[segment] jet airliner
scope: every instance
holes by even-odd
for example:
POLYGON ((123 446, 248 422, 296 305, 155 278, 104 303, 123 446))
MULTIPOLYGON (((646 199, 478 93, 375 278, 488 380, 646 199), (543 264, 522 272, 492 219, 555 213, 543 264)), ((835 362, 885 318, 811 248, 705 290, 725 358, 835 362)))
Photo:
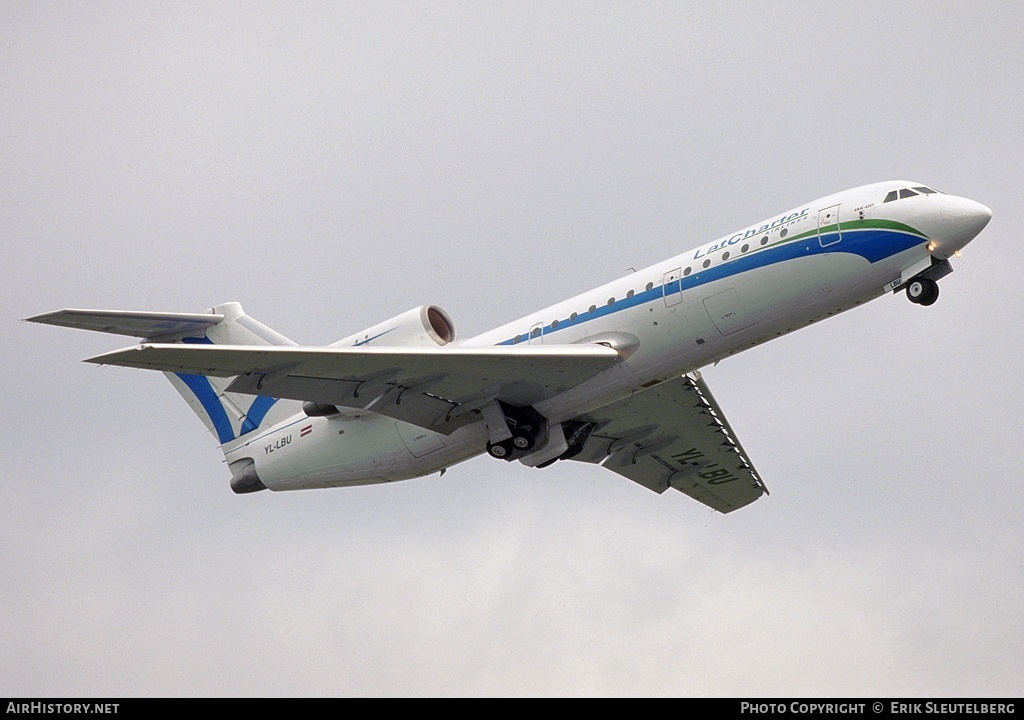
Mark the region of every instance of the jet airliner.
POLYGON ((952 271, 950 260, 988 224, 992 211, 980 204, 912 181, 890 181, 859 187, 813 201, 475 337, 458 340, 451 316, 435 305, 421 306, 326 346, 301 346, 245 314, 238 303, 226 303, 198 313, 179 313, 66 309, 35 316, 30 321, 142 338, 141 344, 93 357, 86 362, 163 371, 222 446, 235 493, 349 486, 404 480, 439 472, 479 454, 540 469, 560 460, 599 464, 660 494, 671 487, 722 513, 744 507, 768 491, 699 371, 704 366, 886 294, 904 293, 911 302, 927 307, 938 299, 938 281, 952 271))

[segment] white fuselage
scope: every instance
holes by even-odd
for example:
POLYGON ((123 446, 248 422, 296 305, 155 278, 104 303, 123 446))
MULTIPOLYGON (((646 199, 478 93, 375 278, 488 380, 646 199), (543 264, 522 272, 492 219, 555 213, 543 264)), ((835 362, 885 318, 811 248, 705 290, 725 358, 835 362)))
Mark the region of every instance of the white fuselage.
MULTIPOLYGON (((550 423, 564 422, 663 380, 684 374, 902 287, 910 277, 953 255, 975 236, 988 220, 988 209, 972 201, 934 192, 883 201, 901 188, 924 187, 910 182, 884 182, 834 194, 798 207, 460 343, 464 346, 603 342, 619 349, 624 360, 576 387, 534 406, 550 423)), ((436 472, 483 452, 489 435, 482 420, 444 436, 373 413, 372 405, 366 410, 348 410, 332 417, 295 417, 225 448, 228 461, 252 456, 262 483, 275 490, 351 485, 405 479, 436 472), (302 453, 294 452, 293 440, 308 426, 316 426, 316 444, 304 443, 302 453)))

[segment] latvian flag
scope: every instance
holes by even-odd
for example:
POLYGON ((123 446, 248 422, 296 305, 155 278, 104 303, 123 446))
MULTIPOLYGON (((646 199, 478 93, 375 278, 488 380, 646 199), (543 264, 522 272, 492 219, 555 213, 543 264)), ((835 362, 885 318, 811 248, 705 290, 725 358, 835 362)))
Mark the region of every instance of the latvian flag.
POLYGON ((304 427, 300 431, 300 437, 304 437, 312 433, 313 426, 309 425, 304 427))

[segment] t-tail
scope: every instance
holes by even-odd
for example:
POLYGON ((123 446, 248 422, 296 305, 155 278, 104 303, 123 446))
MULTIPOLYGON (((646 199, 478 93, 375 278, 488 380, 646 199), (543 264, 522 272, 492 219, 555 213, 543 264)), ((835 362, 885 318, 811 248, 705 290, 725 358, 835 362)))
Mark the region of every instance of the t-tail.
MULTIPOLYGON (((297 346, 294 342, 244 313, 240 304, 232 302, 216 306, 202 313, 180 313, 66 309, 27 318, 32 322, 83 329, 141 338, 148 342, 231 345, 260 345, 297 346)), ((167 372, 166 376, 215 437, 226 453, 242 438, 262 428, 267 428, 302 411, 298 401, 235 393, 225 391, 234 378, 167 372)), ((236 493, 262 489, 262 484, 243 467, 232 467, 232 486, 236 493)))

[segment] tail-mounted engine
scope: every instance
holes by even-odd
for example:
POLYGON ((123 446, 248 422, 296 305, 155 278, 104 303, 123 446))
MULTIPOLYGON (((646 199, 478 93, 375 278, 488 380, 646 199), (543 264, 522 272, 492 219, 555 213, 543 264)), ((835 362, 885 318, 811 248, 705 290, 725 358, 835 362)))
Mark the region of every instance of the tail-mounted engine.
MULTIPOLYGON (((449 315, 439 307, 432 305, 426 305, 408 311, 360 332, 333 343, 330 347, 391 346, 444 346, 456 340, 455 327, 449 315)), ((339 411, 335 405, 310 402, 305 402, 302 410, 310 417, 337 415, 339 411)))
POLYGON ((427 305, 413 309, 334 343, 330 347, 346 347, 370 345, 381 346, 444 346, 456 340, 455 327, 449 315, 439 307, 432 305, 427 305))

